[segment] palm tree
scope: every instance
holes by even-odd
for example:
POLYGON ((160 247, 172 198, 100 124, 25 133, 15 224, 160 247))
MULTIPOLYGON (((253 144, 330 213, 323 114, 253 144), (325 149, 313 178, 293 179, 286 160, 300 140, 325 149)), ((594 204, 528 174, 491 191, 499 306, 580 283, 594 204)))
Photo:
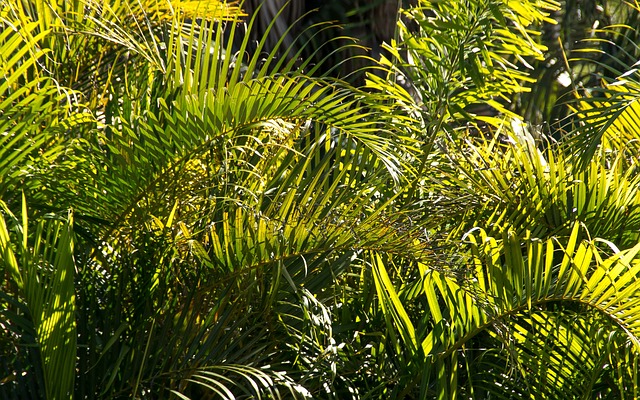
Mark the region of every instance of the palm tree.
POLYGON ((411 233, 394 228, 404 217, 390 213, 391 200, 406 179, 412 146, 410 119, 396 112, 383 94, 364 92, 324 75, 313 76, 320 66, 297 65, 286 55, 296 48, 278 43, 265 62, 260 58, 268 36, 262 38, 255 53, 245 56, 250 37, 244 37, 237 52, 232 49, 238 15, 214 1, 197 12, 211 19, 194 19, 187 8, 154 9, 147 3, 120 3, 111 7, 87 4, 79 10, 56 9, 48 3, 3 2, 3 25, 10 36, 2 42, 3 59, 9 60, 5 76, 28 72, 56 85, 44 93, 35 83, 21 92, 13 77, 4 84, 3 112, 14 113, 52 98, 66 119, 48 113, 39 124, 26 124, 23 116, 11 118, 6 152, 5 215, 1 241, 4 266, 10 277, 3 285, 3 307, 9 323, 2 357, 18 349, 18 355, 7 360, 5 397, 149 397, 201 397, 205 391, 224 397, 257 395, 307 397, 311 395, 347 393, 353 386, 348 379, 330 374, 340 362, 330 316, 342 296, 335 285, 360 268, 354 261, 365 248, 383 252, 412 247, 411 233), (75 71, 56 71, 57 59, 68 62, 64 53, 76 43, 88 50, 75 71), (41 153, 43 143, 61 143, 41 153), (52 228, 34 228, 53 218, 52 228), (64 324, 49 326, 53 314, 64 324), (45 64, 39 60, 47 51, 52 54, 45 64), (46 302, 53 297, 67 308, 46 302), (34 22, 49 17, 48 27, 34 22), (87 82, 99 83, 100 91, 87 82))
MULTIPOLYGON (((253 42, 237 25, 244 17, 233 2, 144 2, 85 3, 0 0, 0 113, 8 118, 0 119, 0 254, 5 276, 0 293, 2 320, 0 397, 7 398, 532 398, 624 398, 637 391, 638 317, 638 179, 632 142, 637 140, 637 84, 632 71, 600 88, 604 96, 580 97, 573 103, 575 127, 561 142, 541 148, 505 100, 526 91, 528 76, 513 60, 545 56, 532 31, 556 9, 552 2, 426 2, 404 10, 397 41, 389 41, 376 73, 366 75, 366 87, 357 87, 331 76, 315 40, 333 28, 325 23, 284 39, 295 28, 275 24, 253 42), (474 106, 488 104, 504 113, 504 118, 473 114, 474 106), (276 41, 270 41, 269 30, 282 28, 276 41)), ((246 19, 249 29, 260 24, 256 17, 246 19)))
POLYGON ((531 91, 523 94, 513 101, 511 107, 533 124, 548 124, 556 136, 561 136, 567 122, 566 115, 570 110, 574 91, 598 87, 602 78, 614 79, 624 72, 625 65, 632 65, 638 58, 638 31, 627 27, 638 27, 639 10, 628 3, 616 0, 600 1, 575 1, 570 0, 560 2, 560 7, 550 15, 557 23, 543 23, 540 41, 547 47, 544 60, 531 60, 536 83, 530 85, 531 91))
POLYGON ((420 3, 425 7, 407 11, 422 28, 418 34, 402 29, 400 44, 393 50, 403 69, 419 96, 403 96, 408 104, 417 97, 420 102, 412 109, 422 117, 426 144, 418 175, 407 200, 426 211, 421 223, 441 253, 423 259, 401 262, 380 258, 371 262, 386 293, 379 291, 382 314, 392 322, 400 341, 396 353, 411 356, 397 397, 442 398, 631 398, 637 390, 636 364, 638 336, 634 316, 637 310, 638 199, 634 144, 638 137, 637 112, 633 66, 598 91, 606 96, 577 97, 573 105, 574 130, 566 133, 563 142, 540 143, 503 101, 528 89, 518 84, 530 78, 508 60, 543 55, 535 40, 521 35, 527 28, 518 24, 547 20, 543 8, 502 9, 493 2, 475 2, 463 9, 458 3, 420 3), (504 118, 489 117, 470 112, 477 103, 485 103, 503 112, 504 118), (428 203, 440 203, 450 216, 433 224, 434 212, 429 213, 428 203), (513 18, 504 29, 499 16, 513 18), (474 26, 460 34, 457 26, 474 26))

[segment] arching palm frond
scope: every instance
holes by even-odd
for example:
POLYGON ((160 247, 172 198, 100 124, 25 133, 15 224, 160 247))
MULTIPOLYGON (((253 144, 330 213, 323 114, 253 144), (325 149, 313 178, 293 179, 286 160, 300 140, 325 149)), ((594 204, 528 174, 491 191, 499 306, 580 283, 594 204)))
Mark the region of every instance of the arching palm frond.
MULTIPOLYGON (((108 151, 106 160, 93 160, 97 182, 105 179, 108 184, 100 184, 97 192, 88 191, 79 207, 95 210, 91 198, 96 196, 101 205, 112 207, 104 214, 124 216, 139 204, 147 193, 164 193, 163 185, 182 185, 167 177, 180 177, 191 159, 204 159, 217 164, 206 179, 216 176, 217 184, 230 188, 233 183, 218 180, 239 173, 231 170, 234 165, 259 180, 269 179, 258 169, 267 164, 256 165, 269 153, 280 147, 296 152, 296 142, 305 135, 322 140, 325 147, 357 145, 361 143, 397 181, 408 168, 407 156, 411 151, 410 133, 404 133, 392 127, 390 118, 403 118, 389 115, 377 105, 373 95, 355 91, 339 81, 323 78, 313 78, 298 72, 298 66, 284 57, 274 61, 278 48, 263 61, 259 52, 264 43, 259 44, 257 53, 245 59, 247 39, 236 53, 232 47, 232 40, 225 42, 222 25, 192 24, 188 34, 183 34, 178 21, 177 26, 163 34, 164 59, 140 69, 147 72, 128 78, 139 86, 150 85, 147 91, 136 89, 143 98, 114 97, 113 102, 124 103, 115 111, 132 110, 134 114, 113 114, 113 119, 103 132, 97 132, 101 145, 108 151), (324 133, 307 132, 310 120, 322 129, 326 129, 324 133), (169 96, 170 101, 150 98, 151 94, 169 96), (386 141, 400 139, 391 147, 386 141), (104 194, 104 187, 114 192, 104 194), (160 65, 170 69, 164 72, 160 65)), ((233 37, 235 30, 232 26, 225 34, 233 37)), ((319 153, 327 151, 316 146, 312 150, 319 153)), ((278 165, 270 165, 274 172, 278 165)), ((153 54, 154 48, 145 51, 153 54)))
POLYGON ((49 52, 42 43, 50 35, 50 31, 38 32, 38 22, 23 16, 19 18, 4 8, 0 18, 2 33, 0 38, 0 112, 3 116, 0 120, 0 175, 3 179, 0 183, 0 195, 13 207, 19 208, 19 188, 26 189, 39 190, 41 183, 35 177, 41 168, 49 168, 63 150, 62 141, 68 131, 78 128, 83 122, 91 121, 91 115, 77 110, 77 93, 59 84, 40 69, 49 52))
POLYGON ((639 91, 640 87, 637 81, 637 73, 636 69, 631 69, 615 82, 611 83, 603 82, 603 87, 594 90, 592 95, 577 98, 575 107, 576 115, 580 120, 566 138, 569 145, 575 145, 575 152, 585 160, 593 158, 596 152, 603 152, 612 156, 620 156, 627 160, 630 166, 635 164, 640 132, 637 121, 639 91))
POLYGON ((74 271, 75 267, 73 257, 74 248, 73 221, 70 215, 66 221, 42 220, 35 227, 35 233, 30 235, 26 205, 23 203, 22 215, 17 219, 2 202, 3 212, 9 215, 9 223, 0 216, 0 256, 5 274, 10 280, 2 284, 10 300, 3 297, 3 318, 6 322, 4 328, 14 334, 3 338, 2 358, 9 357, 7 343, 11 341, 18 352, 16 359, 29 357, 28 352, 40 357, 41 369, 27 366, 22 370, 9 370, 2 380, 15 381, 15 386, 6 390, 4 394, 8 399, 17 393, 29 393, 35 397, 39 392, 44 398, 57 399, 67 398, 72 395, 74 388, 76 353, 76 340, 74 271))
POLYGON ((45 44, 52 31, 40 27, 39 22, 23 14, 17 14, 3 2, 0 6, 0 116, 0 196, 3 200, 0 232, 2 270, 7 278, 2 284, 3 331, 2 336, 3 381, 12 383, 3 386, 1 397, 12 398, 20 396, 28 397, 67 398, 73 393, 75 374, 76 334, 74 315, 76 311, 74 301, 73 224, 71 216, 66 222, 56 221, 51 217, 36 224, 30 221, 24 201, 25 194, 31 198, 43 189, 42 171, 55 169, 65 152, 64 141, 70 131, 81 128, 85 123, 93 121, 91 115, 79 109, 77 93, 52 79, 43 67, 51 53, 45 44))
POLYGON ((406 19, 399 22, 399 43, 392 41, 386 48, 392 59, 382 58, 382 65, 392 70, 391 80, 404 80, 420 112, 424 126, 420 138, 424 143, 421 163, 418 168, 420 178, 412 183, 412 194, 416 191, 429 166, 430 159, 435 151, 434 144, 438 138, 453 138, 468 125, 478 128, 500 125, 500 120, 493 117, 498 113, 517 118, 509 109, 507 103, 510 96, 528 90, 525 83, 531 81, 526 71, 514 64, 515 60, 523 63, 527 57, 541 57, 545 48, 534 39, 529 27, 543 21, 551 21, 547 14, 558 6, 554 3, 545 1, 518 3, 479 0, 466 3, 419 1, 417 5, 404 11, 406 19))
MULTIPOLYGON (((637 24, 631 21, 629 25, 621 23, 599 29, 594 29, 591 37, 584 40, 583 48, 576 52, 575 57, 569 60, 569 66, 574 65, 579 66, 589 71, 589 84, 585 88, 577 71, 571 71, 571 76, 575 79, 572 99, 564 102, 571 113, 559 123, 561 130, 557 136, 562 137, 566 144, 567 151, 575 153, 581 157, 583 166, 600 151, 617 154, 627 152, 624 158, 633 159, 637 138, 637 131, 634 121, 636 110, 634 105, 638 97, 638 88, 637 60, 640 54, 640 47, 636 44, 637 29, 631 28, 637 24)), ((640 8, 630 3, 625 3, 625 8, 616 17, 627 17, 632 21, 637 21, 640 14, 640 8)))
MULTIPOLYGON (((421 318, 411 318, 397 295, 409 287, 394 288, 390 282, 381 286, 387 294, 380 292, 381 308, 399 336, 400 353, 412 355, 409 362, 413 367, 405 368, 403 373, 414 372, 407 378, 404 394, 421 392, 423 396, 492 396, 516 398, 533 396, 537 398, 570 398, 595 393, 617 393, 631 383, 639 338, 634 315, 638 312, 636 294, 639 286, 637 261, 638 246, 608 257, 609 247, 600 251, 598 241, 579 241, 580 225, 576 224, 568 238, 552 238, 544 240, 519 236, 513 232, 506 232, 499 238, 488 237, 482 229, 470 233, 471 257, 463 279, 422 265, 422 294, 417 297, 424 307, 421 318), (620 351, 628 352, 630 358, 621 362, 617 371, 606 368, 611 357, 617 358, 620 351), (610 373, 614 375, 621 386, 612 383, 610 373)), ((376 263, 374 268, 383 271, 390 266, 376 263)))
POLYGON ((457 164, 464 178, 459 178, 456 171, 448 174, 457 187, 467 187, 469 192, 482 196, 482 205, 468 210, 467 214, 459 217, 460 221, 468 221, 451 234, 455 237, 476 226, 482 226, 489 230, 499 231, 505 227, 512 227, 521 234, 528 232, 534 237, 545 238, 551 235, 567 235, 570 226, 576 221, 583 223, 592 235, 608 239, 622 247, 633 245, 639 239, 635 233, 638 225, 637 210, 640 199, 637 187, 639 178, 635 170, 629 168, 624 154, 616 155, 604 152, 601 156, 592 158, 584 167, 580 167, 575 158, 565 155, 558 146, 551 145, 544 151, 537 149, 533 138, 525 129, 517 134, 507 126, 492 140, 477 140, 470 142, 459 152, 450 152, 451 160, 457 164), (478 218, 483 218, 482 225, 478 224, 478 218), (507 137, 508 143, 500 142, 507 137))
POLYGON ((548 48, 542 60, 527 60, 533 67, 530 76, 536 80, 528 84, 531 90, 517 95, 510 107, 530 123, 550 128, 556 138, 561 137, 571 119, 572 109, 571 105, 575 90, 590 89, 600 85, 600 79, 605 78, 608 82, 623 73, 618 71, 622 65, 632 65, 638 58, 638 32, 628 28, 638 26, 640 15, 636 6, 631 2, 617 0, 597 1, 581 1, 570 0, 562 2, 562 6, 552 12, 550 16, 556 23, 546 22, 539 27, 541 34, 538 39, 548 48))
POLYGON ((374 91, 362 92, 339 80, 314 75, 320 69, 289 55, 292 48, 277 48, 263 60, 261 41, 255 54, 248 55, 248 36, 234 49, 237 16, 228 25, 204 19, 188 21, 180 14, 126 16, 130 5, 123 3, 120 10, 88 3, 86 32, 78 25, 74 29, 122 55, 121 62, 95 72, 104 75, 103 106, 96 114, 96 123, 65 150, 64 161, 53 173, 37 175, 45 184, 36 198, 55 208, 74 207, 86 247, 78 255, 76 301, 78 305, 79 375, 75 389, 78 396, 133 397, 146 393, 199 397, 205 387, 223 395, 275 396, 344 393, 355 390, 348 381, 330 373, 340 362, 334 333, 313 321, 330 314, 337 300, 334 286, 360 265, 353 261, 365 250, 403 253, 421 245, 413 243, 418 231, 392 203, 413 172, 415 121, 397 111, 392 99, 374 91), (126 30, 122 20, 137 29, 126 30))

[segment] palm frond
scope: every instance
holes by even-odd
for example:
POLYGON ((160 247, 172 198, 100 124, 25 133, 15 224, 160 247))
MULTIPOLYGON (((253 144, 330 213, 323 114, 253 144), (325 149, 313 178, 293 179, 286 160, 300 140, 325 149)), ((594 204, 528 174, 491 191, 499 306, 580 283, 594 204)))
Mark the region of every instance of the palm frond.
MULTIPOLYGON (((73 259, 74 243, 72 228, 73 221, 71 215, 64 221, 43 221, 36 226, 36 231, 33 236, 28 234, 28 220, 26 206, 23 202, 22 216, 17 220, 2 202, 3 211, 11 218, 9 227, 4 218, 0 218, 0 250, 5 270, 13 280, 2 285, 12 295, 15 301, 24 303, 28 313, 17 318, 17 313, 8 323, 22 325, 15 328, 23 331, 33 329, 35 343, 23 343, 22 346, 36 345, 35 351, 39 352, 42 362, 44 389, 47 398, 56 399, 68 398, 73 392, 75 375, 76 351, 76 337, 74 289, 75 268, 73 259), (10 229, 16 231, 15 235, 10 234, 10 229)), ((32 377, 32 384, 38 383, 37 377, 32 377)), ((13 371, 19 375, 23 371, 13 371)), ((20 351, 28 351, 26 347, 20 351)))
MULTIPOLYGON (((461 281, 436 270, 427 270, 422 279, 426 306, 424 323, 430 327, 420 338, 427 368, 420 370, 434 386, 421 388, 424 393, 465 393, 469 390, 485 391, 507 397, 513 382, 521 382, 522 396, 531 391, 535 396, 572 397, 592 393, 595 386, 605 384, 604 392, 618 389, 608 385, 602 367, 612 349, 603 338, 611 332, 622 335, 637 347, 638 335, 633 317, 637 306, 633 293, 638 290, 637 246, 607 258, 596 248, 596 242, 578 241, 579 225, 575 225, 571 235, 566 242, 554 238, 544 241, 529 239, 506 233, 499 239, 488 237, 481 230, 469 234, 473 249, 467 278, 461 281), (482 369, 489 357, 506 360, 498 369, 496 363, 488 370, 482 369), (569 301, 577 317, 567 317, 569 301), (488 350, 474 350, 478 346, 493 349, 495 356, 488 350), (468 360, 457 368, 462 357, 468 360), (585 388, 584 379, 592 385, 585 388), (597 333, 592 329, 606 329, 597 333)), ((391 301, 395 310, 403 310, 404 306, 391 301)), ((633 369, 631 364, 624 364, 621 371, 633 369)), ((397 331, 402 335, 402 326, 396 326, 397 331)), ((404 350, 411 354, 410 345, 404 350)), ((416 327, 416 333, 424 328, 416 327)))
POLYGON ((50 31, 38 32, 38 23, 25 17, 18 19, 6 11, 0 18, 0 24, 4 28, 0 39, 0 57, 3 61, 0 70, 0 111, 3 116, 0 122, 0 174, 2 178, 0 185, 0 194, 6 201, 19 203, 19 199, 10 198, 19 186, 36 189, 38 185, 33 177, 43 166, 52 164, 63 150, 62 141, 66 132, 92 119, 88 113, 77 111, 76 93, 59 85, 42 71, 41 64, 49 52, 41 44, 50 35, 50 31))
MULTIPOLYGON (((395 124, 414 121, 397 110, 390 97, 376 92, 362 92, 337 79, 304 74, 289 55, 292 48, 276 49, 264 63, 259 54, 245 56, 249 38, 244 38, 239 49, 233 48, 234 23, 227 26, 198 19, 188 24, 179 16, 157 23, 150 14, 141 16, 134 31, 117 24, 117 13, 102 7, 103 21, 90 16, 94 36, 129 55, 126 68, 136 67, 124 80, 109 79, 104 115, 96 115, 100 122, 82 144, 65 153, 84 182, 74 181, 66 170, 48 178, 69 183, 67 187, 46 188, 47 195, 73 207, 88 221, 93 217, 109 223, 89 226, 93 246, 81 257, 87 262, 78 279, 84 283, 78 292, 79 309, 108 303, 108 315, 83 316, 79 336, 83 344, 79 362, 83 369, 76 393, 93 396, 90 382, 102 388, 101 397, 126 397, 148 392, 198 397, 197 382, 211 386, 224 396, 246 392, 267 396, 282 393, 349 393, 353 385, 330 371, 340 362, 333 333, 314 324, 319 315, 328 320, 335 297, 331 288, 339 277, 352 270, 355 258, 365 250, 402 253, 416 245, 417 226, 407 227, 407 217, 393 210, 393 201, 410 175, 415 131, 395 124), (230 379, 243 370, 245 379, 230 379), (317 295, 318 303, 307 307, 317 295)), ((302 63, 301 67, 315 73, 315 67, 302 63)))
MULTIPOLYGON (((534 237, 544 238, 550 235, 566 235, 574 221, 582 221, 593 236, 607 238, 622 247, 633 245, 638 237, 622 227, 632 227, 638 223, 634 209, 638 208, 637 173, 628 165, 627 152, 615 153, 602 151, 600 157, 594 157, 583 167, 577 166, 575 159, 562 153, 557 146, 550 145, 543 151, 539 150, 533 137, 525 130, 518 133, 511 127, 504 127, 492 140, 471 140, 458 151, 449 151, 450 158, 460 169, 446 173, 458 188, 465 188, 482 196, 482 204, 470 209, 460 219, 479 226, 473 215, 485 215, 485 220, 481 226, 499 231, 505 226, 517 228, 520 235, 528 232, 534 237), (465 178, 459 178, 459 173, 464 174, 465 178)), ((459 230, 455 230, 451 233, 455 238, 475 226, 461 225, 459 230)), ((611 141, 616 140, 612 130, 611 141)))

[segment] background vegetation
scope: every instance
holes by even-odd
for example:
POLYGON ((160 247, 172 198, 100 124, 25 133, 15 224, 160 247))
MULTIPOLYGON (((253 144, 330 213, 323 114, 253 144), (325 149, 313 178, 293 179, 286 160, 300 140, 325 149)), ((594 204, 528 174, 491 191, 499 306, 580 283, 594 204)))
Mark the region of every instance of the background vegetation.
MULTIPOLYGON (((267 25, 259 13, 244 15, 240 4, 211 1, 0 1, 0 264, 0 397, 9 399, 118 398, 355 398, 464 398, 607 399, 638 398, 640 335, 640 176, 637 169, 639 132, 638 3, 475 0, 445 2, 421 0, 384 15, 398 28, 373 54, 346 39, 335 25, 316 17, 267 25)), ((371 23, 381 15, 354 6, 347 22, 371 23)))

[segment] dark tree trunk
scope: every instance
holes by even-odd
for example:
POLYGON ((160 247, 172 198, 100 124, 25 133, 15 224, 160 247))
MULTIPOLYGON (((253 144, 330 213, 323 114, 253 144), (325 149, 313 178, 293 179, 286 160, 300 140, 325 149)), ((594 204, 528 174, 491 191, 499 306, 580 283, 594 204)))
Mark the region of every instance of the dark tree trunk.
MULTIPOLYGON (((371 2, 360 0, 327 1, 283 0, 248 0, 243 7, 250 16, 257 15, 252 32, 249 33, 255 41, 259 40, 267 30, 270 24, 275 21, 267 39, 267 47, 263 51, 268 52, 275 47, 278 41, 283 37, 284 49, 295 46, 295 40, 308 24, 324 21, 335 21, 345 28, 330 31, 334 36, 348 36, 357 39, 360 48, 354 47, 337 55, 335 60, 330 61, 327 66, 341 66, 333 72, 340 77, 348 76, 373 64, 367 57, 378 59, 382 51, 382 43, 389 43, 395 35, 397 18, 401 0, 379 0, 371 2)), ((344 41, 332 43, 324 54, 337 47, 345 45, 344 41)), ((331 42, 331 37, 324 37, 317 45, 321 45, 331 42)), ((409 1, 415 4, 415 0, 409 1)))

